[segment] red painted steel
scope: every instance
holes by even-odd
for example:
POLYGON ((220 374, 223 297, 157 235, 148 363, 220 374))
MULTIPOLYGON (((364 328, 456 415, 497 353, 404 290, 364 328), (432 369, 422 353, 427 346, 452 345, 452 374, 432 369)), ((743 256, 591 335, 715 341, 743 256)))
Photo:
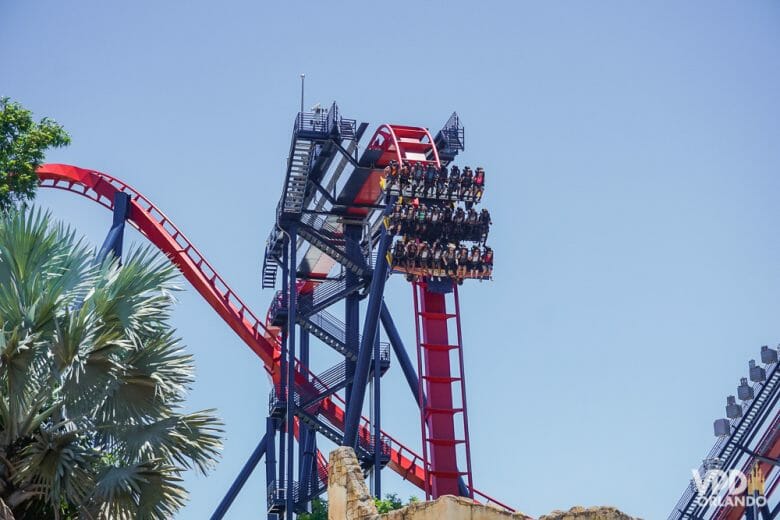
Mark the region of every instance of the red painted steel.
POLYGON ((462 348, 457 288, 453 284, 453 293, 455 300, 455 313, 447 312, 446 294, 430 291, 427 282, 421 281, 413 284, 419 379, 419 395, 425 395, 427 401, 420 407, 423 456, 428 462, 425 489, 427 498, 436 498, 446 494, 459 495, 459 478, 464 477, 470 490, 473 486, 472 479, 462 348), (457 328, 457 343, 451 343, 448 327, 450 320, 454 320, 457 328), (459 470, 458 449, 461 444, 465 449, 465 460, 459 470), (460 419, 461 431, 456 430, 456 419, 460 419), (454 401, 459 393, 459 402, 454 401))
MULTIPOLYGON (((60 189, 81 195, 107 208, 112 211, 115 192, 124 192, 131 196, 131 209, 128 221, 178 267, 183 275, 228 325, 262 360, 266 370, 272 377, 279 372, 279 329, 265 324, 250 310, 204 257, 168 217, 139 192, 120 180, 104 173, 63 164, 44 164, 37 171, 41 187, 60 189)), ((424 488, 425 472, 422 457, 383 432, 391 448, 389 467, 404 478, 420 488, 424 488)), ((322 401, 320 412, 337 427, 343 428, 344 418, 344 402, 339 396, 335 395, 322 401)), ((296 372, 296 383, 306 389, 316 375, 302 373, 299 368, 296 372)), ((508 510, 513 509, 474 489, 474 494, 489 503, 493 503, 508 510)), ((369 420, 362 417, 360 435, 370 436, 369 420)), ((319 473, 323 475, 325 460, 318 452, 319 473)))
MULTIPOLYGON (((383 174, 383 168, 388 165, 394 159, 400 164, 406 161, 432 163, 440 167, 438 152, 430 132, 424 128, 413 127, 398 125, 383 124, 377 129, 369 142, 368 150, 381 152, 379 156, 374 162, 374 167, 354 199, 354 204, 376 204, 380 200, 383 193, 380 184, 380 180, 383 174)), ((349 214, 364 214, 368 211, 364 208, 349 208, 349 214)))
POLYGON ((432 163, 440 168, 440 161, 437 148, 429 131, 425 128, 400 125, 383 124, 377 130, 369 143, 368 150, 375 150, 383 152, 376 161, 377 166, 385 167, 391 160, 395 160, 400 164, 406 161, 432 163))

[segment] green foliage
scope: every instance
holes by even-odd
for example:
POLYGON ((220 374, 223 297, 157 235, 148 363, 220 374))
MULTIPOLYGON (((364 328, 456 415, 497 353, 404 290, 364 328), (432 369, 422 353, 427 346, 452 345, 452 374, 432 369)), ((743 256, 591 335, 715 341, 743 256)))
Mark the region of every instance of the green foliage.
POLYGON ((186 492, 181 485, 181 472, 193 468, 205 474, 213 465, 221 447, 221 425, 210 410, 186 414, 181 410, 186 391, 193 381, 193 363, 169 324, 177 271, 167 262, 147 249, 129 253, 121 267, 111 259, 96 266, 93 252, 77 239, 72 231, 51 222, 49 215, 23 208, 0 214, 0 518, 5 504, 17 518, 169 519, 185 504, 186 492))
POLYGON ((374 498, 377 509, 380 514, 385 513, 402 508, 404 505, 401 499, 394 493, 389 493, 391 494, 386 494, 384 499, 374 498))
POLYGON ((61 125, 47 118, 43 118, 38 124, 33 120, 32 113, 7 97, 0 97, 0 210, 7 210, 18 202, 28 201, 34 199, 37 183, 36 168, 43 163, 45 151, 50 148, 62 147, 70 144, 70 138, 61 125))
MULTIPOLYGON (((409 498, 407 504, 404 504, 396 493, 385 494, 385 499, 374 498, 378 513, 385 513, 402 508, 406 505, 418 502, 418 498, 413 496, 409 498)), ((328 516, 328 501, 317 498, 312 501, 312 512, 298 515, 298 520, 327 520, 328 516)))
POLYGON ((299 514, 297 518, 300 520, 328 520, 328 502, 325 500, 319 498, 315 498, 312 502, 312 513, 307 513, 299 514))

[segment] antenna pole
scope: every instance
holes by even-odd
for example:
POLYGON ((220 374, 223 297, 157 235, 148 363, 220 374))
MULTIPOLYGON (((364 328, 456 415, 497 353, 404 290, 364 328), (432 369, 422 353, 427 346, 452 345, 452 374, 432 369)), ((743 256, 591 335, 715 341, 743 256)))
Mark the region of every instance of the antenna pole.
POLYGON ((300 76, 301 80, 301 86, 300 107, 300 111, 302 115, 304 111, 304 92, 305 74, 301 74, 300 76))

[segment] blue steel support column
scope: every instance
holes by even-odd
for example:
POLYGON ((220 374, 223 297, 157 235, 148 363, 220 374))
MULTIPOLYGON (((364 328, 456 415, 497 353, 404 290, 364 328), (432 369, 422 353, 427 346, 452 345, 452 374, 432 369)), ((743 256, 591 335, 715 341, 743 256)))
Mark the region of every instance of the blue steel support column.
MULTIPOLYGON (((300 353, 299 354, 299 360, 300 366, 305 378, 308 380, 308 371, 310 363, 309 334, 300 324, 298 327, 299 341, 298 339, 300 353)), ((304 424, 299 424, 299 428, 300 436, 298 446, 298 472, 300 476, 303 472, 302 461, 303 461, 304 445, 303 441, 309 430, 304 424)), ((303 298, 302 294, 299 298, 303 298)))
MULTIPOLYGON (((315 432, 302 422, 299 422, 298 459, 298 466, 299 484, 302 497, 308 494, 307 482, 310 475, 310 470, 305 466, 312 466, 306 455, 307 445, 310 437, 314 436, 315 432)), ((309 346, 309 333, 300 325, 298 329, 300 354, 299 359, 302 370, 308 380, 308 370, 310 361, 309 346)), ((299 298, 303 298, 302 294, 299 298)))
POLYGON ((286 463, 286 479, 285 490, 286 502, 285 515, 288 520, 293 520, 293 512, 294 504, 293 495, 294 473, 294 453, 295 385, 296 318, 297 290, 297 236, 295 226, 291 226, 289 230, 289 259, 288 268, 289 272, 288 299, 287 376, 287 383, 288 395, 286 403, 286 432, 288 449, 286 463))
POLYGON ((374 414, 373 418, 374 452, 374 466, 373 470, 374 482, 374 495, 381 500, 381 458, 382 454, 381 447, 381 393, 380 389, 381 379, 380 344, 379 324, 377 321, 373 351, 373 356, 374 360, 373 367, 373 406, 374 414))
MULTIPOLYGON (((383 224, 377 250, 377 259, 373 272, 366 315, 354 379, 346 414, 343 446, 357 447, 358 431, 365 394, 374 342, 377 330, 384 288, 387 277, 388 265, 386 255, 391 237, 387 232, 387 228, 383 224)), ((392 207, 393 201, 388 201, 387 208, 392 207)))
POLYGON ((307 454, 310 458, 310 466, 309 473, 310 477, 309 482, 309 492, 313 494, 319 486, 318 460, 316 456, 317 452, 317 438, 314 434, 309 437, 310 447, 307 454))
MULTIPOLYGON (((356 291, 345 298, 345 343, 347 348, 357 353, 359 346, 360 316, 359 308, 360 296, 356 291)), ((346 251, 348 255, 357 256, 361 254, 359 243, 362 233, 362 226, 358 224, 344 224, 344 234, 346 239, 346 251)), ((345 356, 345 371, 347 380, 352 380, 355 372, 355 362, 345 356)), ((348 269, 345 274, 345 280, 348 287, 357 284, 360 277, 348 269)), ((348 383, 345 388, 346 409, 349 409, 352 383, 348 383)))
POLYGON ((211 517, 211 520, 221 520, 227 512, 236 497, 243 487, 247 480, 254 470, 259 462, 265 454, 266 446, 267 433, 265 434, 245 464, 234 482, 231 486, 226 494, 211 517))
POLYGON ((304 447, 301 464, 302 471, 299 484, 302 495, 311 495, 316 487, 316 483, 318 476, 316 472, 316 438, 314 430, 308 429, 306 438, 298 441, 304 447))
MULTIPOLYGON (((287 345, 288 327, 286 323, 282 327, 280 361, 279 392, 282 399, 287 399, 287 386, 286 382, 287 376, 287 345)), ((280 433, 279 438, 279 450, 277 487, 283 487, 285 482, 285 470, 286 442, 284 421, 282 421, 278 428, 280 433)), ((290 270, 288 241, 286 241, 283 247, 282 262, 282 296, 284 303, 284 307, 289 309, 289 274, 290 270)))
MULTIPOLYGON (((275 436, 276 438, 276 420, 269 416, 266 420, 266 487, 270 489, 271 484, 275 481, 277 476, 276 469, 275 436)), ((268 519, 273 520, 277 515, 268 514, 268 519)))
POLYGON ((97 264, 102 263, 111 251, 116 259, 121 258, 123 246, 123 238, 125 223, 126 219, 130 216, 130 197, 127 193, 121 192, 116 192, 114 198, 113 219, 112 226, 97 255, 97 264))
POLYGON ((419 388, 417 372, 404 346, 389 310, 383 301, 381 312, 381 321, 383 326, 408 385, 416 401, 419 406, 420 400, 418 393, 419 388))

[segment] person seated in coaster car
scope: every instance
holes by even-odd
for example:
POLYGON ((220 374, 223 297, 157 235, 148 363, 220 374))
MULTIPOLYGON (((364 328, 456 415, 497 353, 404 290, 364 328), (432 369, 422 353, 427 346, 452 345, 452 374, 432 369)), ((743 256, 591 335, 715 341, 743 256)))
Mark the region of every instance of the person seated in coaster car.
POLYGON ((457 276, 460 283, 467 274, 468 270, 468 258, 469 254, 468 250, 464 245, 460 244, 457 250, 456 256, 457 264, 457 276))
POLYGON ((415 220, 417 209, 418 203, 417 199, 414 199, 411 204, 405 205, 406 211, 403 222, 403 230, 402 234, 408 234, 413 232, 415 228, 415 220))
POLYGON ((433 245, 432 250, 432 272, 433 276, 443 276, 443 264, 442 257, 444 249, 440 241, 436 240, 433 245))
POLYGON ((443 250, 442 255, 442 262, 444 266, 445 270, 447 276, 454 278, 457 273, 457 251, 455 243, 448 243, 447 248, 443 250))
POLYGON ((427 214, 427 206, 423 203, 419 205, 419 206, 416 212, 415 220, 416 222, 415 228, 415 232, 417 236, 422 237, 425 235, 427 228, 426 222, 427 214))
POLYGON ((453 165, 450 172, 449 183, 447 193, 447 197, 451 199, 454 193, 457 198, 459 192, 460 186, 460 171, 457 165, 453 165))
POLYGON ((492 223, 489 211, 487 209, 483 208, 480 213, 479 218, 479 227, 480 237, 479 241, 483 243, 486 241, 489 231, 490 226, 492 223))
POLYGON ((447 239, 451 235, 452 231, 453 208, 452 204, 448 204, 442 208, 441 212, 440 223, 440 234, 443 239, 447 239))
POLYGON ((394 204, 392 212, 389 216, 389 223, 388 230, 392 235, 396 235, 401 234, 402 227, 403 213, 405 206, 402 202, 399 201, 394 204))
MULTIPOLYGON (((461 178, 461 187, 459 195, 460 198, 465 201, 471 199, 472 195, 473 173, 470 167, 466 166, 464 170, 463 174, 461 178)), ((470 203, 467 203, 467 208, 471 207, 470 203)))
POLYGON ((438 176, 438 180, 436 193, 436 197, 440 197, 446 193, 448 182, 448 169, 446 165, 442 165, 439 171, 438 176))
POLYGON ((474 278, 481 274, 482 270, 482 264, 480 247, 476 245, 471 248, 471 251, 468 259, 469 275, 474 278))
POLYGON ((481 200, 483 193, 485 185, 485 173, 483 167, 477 167, 474 177, 474 197, 477 202, 481 200))
POLYGON ((478 222, 478 215, 473 207, 468 209, 466 217, 466 227, 465 231, 470 240, 478 240, 479 235, 478 222))
POLYGON ((422 164, 419 162, 415 162, 412 169, 412 196, 414 196, 421 191, 424 185, 424 172, 422 164))
POLYGON ((391 175, 391 169, 389 165, 388 165, 384 168, 383 173, 383 175, 384 189, 389 192, 392 184, 391 175))
POLYGON ((404 163, 399 169, 398 179, 399 187, 399 194, 403 195, 408 190, 410 183, 410 170, 408 164, 404 163))
POLYGON ((425 173, 425 177, 424 181, 425 185, 424 192, 424 196, 429 197, 435 197, 435 192, 438 173, 436 167, 433 163, 429 163, 426 168, 425 173))
POLYGON ((426 232, 430 234, 432 231, 432 223, 433 215, 436 208, 435 205, 431 205, 427 207, 425 219, 426 227, 426 232))
POLYGON ((399 170, 397 161, 391 160, 388 167, 385 169, 386 173, 386 187, 388 191, 393 190, 398 188, 399 180, 399 170))
POLYGON ((428 223, 430 237, 434 239, 441 233, 440 227, 442 209, 438 206, 433 206, 429 212, 429 219, 428 223))
POLYGON ((397 203, 397 214, 395 206, 393 212, 390 216, 390 224, 388 230, 391 234, 396 235, 403 235, 403 224, 405 212, 406 205, 401 202, 397 203))
POLYGON ((484 252, 482 256, 482 271, 483 277, 489 278, 492 276, 493 262, 493 251, 490 247, 486 246, 484 252))
POLYGON ((452 222, 452 232, 454 236, 458 237, 462 237, 464 232, 465 212, 462 207, 458 207, 453 213, 452 222))
POLYGON ((405 266, 407 270, 411 271, 415 269, 417 261, 417 253, 418 249, 417 245, 417 241, 413 239, 407 239, 405 246, 404 259, 405 257, 405 266))
POLYGON ((394 243, 393 251, 391 256, 392 260, 392 264, 391 264, 393 268, 405 265, 405 245, 403 240, 399 239, 394 243))
POLYGON ((430 266, 430 258, 431 260, 430 250, 426 242, 421 242, 421 243, 418 249, 418 264, 424 275, 427 274, 430 266))

